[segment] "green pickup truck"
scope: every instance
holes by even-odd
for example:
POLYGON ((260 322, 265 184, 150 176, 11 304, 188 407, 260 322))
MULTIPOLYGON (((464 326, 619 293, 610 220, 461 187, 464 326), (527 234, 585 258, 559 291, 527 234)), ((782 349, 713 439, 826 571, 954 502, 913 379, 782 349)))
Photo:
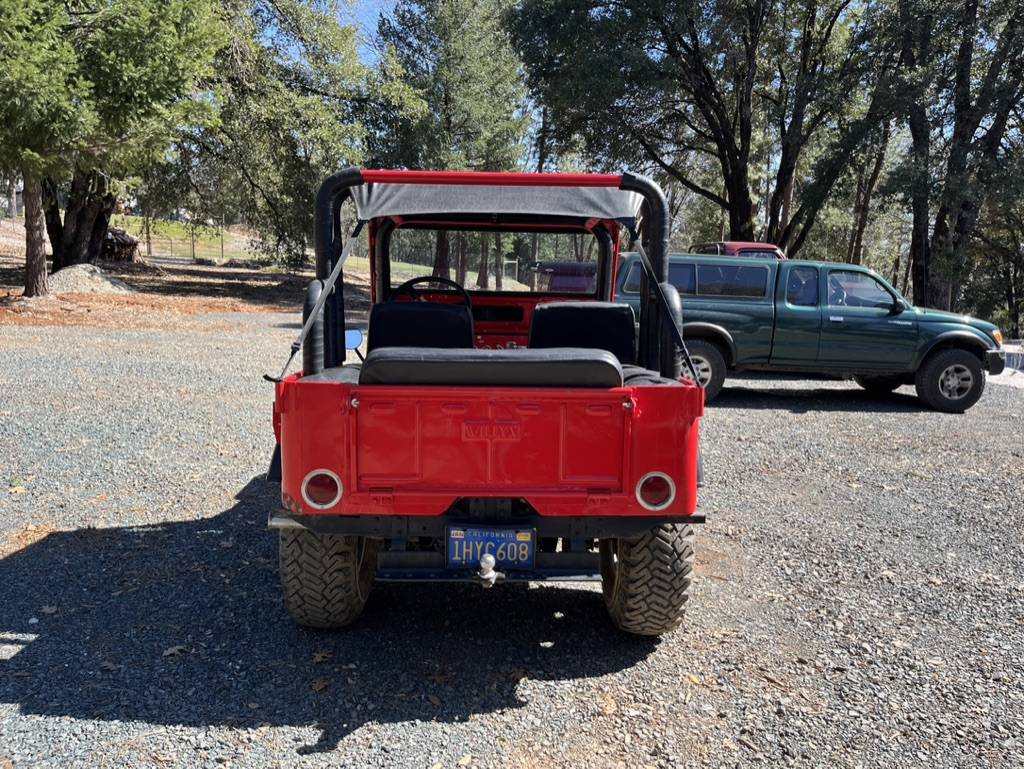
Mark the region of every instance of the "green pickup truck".
MULTIPOLYGON (((913 307, 896 289, 874 272, 863 267, 839 263, 694 255, 671 255, 670 280, 684 298, 684 335, 710 401, 721 390, 728 370, 756 370, 811 373, 853 378, 868 391, 879 394, 891 392, 901 385, 913 383, 921 400, 936 410, 961 413, 978 401, 984 389, 986 371, 998 375, 1006 364, 1000 331, 992 323, 953 313, 913 307)), ((615 300, 637 306, 640 298, 641 266, 635 254, 625 254, 618 275, 615 300)))

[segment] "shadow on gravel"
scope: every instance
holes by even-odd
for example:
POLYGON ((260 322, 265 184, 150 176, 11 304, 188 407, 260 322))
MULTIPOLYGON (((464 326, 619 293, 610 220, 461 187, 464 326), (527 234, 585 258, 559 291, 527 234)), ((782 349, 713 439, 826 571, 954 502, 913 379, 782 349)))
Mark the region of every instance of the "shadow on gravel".
POLYGON ((255 479, 241 491, 234 506, 215 518, 134 528, 90 529, 54 533, 0 560, 0 702, 17 704, 23 713, 192 726, 316 726, 321 734, 315 744, 296 747, 299 753, 331 751, 345 735, 367 722, 462 721, 475 714, 521 706, 515 686, 523 678, 562 680, 608 674, 636 664, 654 650, 657 643, 617 634, 606 619, 598 592, 506 585, 487 592, 474 585, 385 585, 376 587, 363 618, 350 630, 333 633, 308 632, 292 624, 281 605, 277 583, 275 538, 264 527, 266 512, 274 502, 275 487, 255 479))
POLYGON ((749 388, 733 386, 727 382, 726 386, 709 406, 711 410, 724 408, 785 410, 794 413, 823 412, 876 412, 899 413, 921 412, 927 410, 916 396, 899 392, 881 396, 871 394, 858 388, 840 390, 812 388, 798 390, 791 388, 749 388))

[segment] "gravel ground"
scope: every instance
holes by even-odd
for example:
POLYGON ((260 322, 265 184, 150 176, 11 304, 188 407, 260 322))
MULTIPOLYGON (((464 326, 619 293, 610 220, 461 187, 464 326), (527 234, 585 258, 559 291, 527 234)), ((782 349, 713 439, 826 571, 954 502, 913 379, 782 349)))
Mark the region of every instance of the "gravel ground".
POLYGON ((0 767, 616 767, 620 766, 999 767, 1024 765, 1024 389, 991 386, 979 405, 963 417, 923 411, 906 387, 888 399, 873 400, 850 383, 733 379, 702 423, 707 481, 701 500, 710 522, 698 532, 698 577, 688 625, 658 643, 627 638, 611 630, 595 586, 382 586, 374 592, 364 619, 351 631, 333 634, 301 631, 284 616, 276 582, 276 542, 263 525, 275 492, 259 479, 271 452, 270 386, 259 377, 279 365, 294 330, 294 315, 269 314, 205 315, 183 331, 5 325, 0 340, 0 767))

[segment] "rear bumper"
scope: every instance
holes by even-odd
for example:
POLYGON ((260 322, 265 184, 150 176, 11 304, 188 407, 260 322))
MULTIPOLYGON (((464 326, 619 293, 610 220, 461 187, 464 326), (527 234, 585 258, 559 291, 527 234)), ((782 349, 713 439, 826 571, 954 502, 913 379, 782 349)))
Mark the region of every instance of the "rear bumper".
POLYGON ((986 368, 991 375, 998 375, 1004 371, 1006 363, 1005 351, 1001 349, 991 350, 986 351, 986 361, 985 359, 986 368))
POLYGON ((380 515, 344 516, 336 515, 297 515, 282 509, 271 511, 267 526, 272 529, 302 529, 318 534, 361 536, 384 539, 406 539, 414 537, 443 537, 447 526, 470 523, 477 525, 506 526, 536 529, 538 538, 553 537, 576 539, 630 538, 663 524, 704 524, 705 516, 701 514, 680 517, 640 516, 592 516, 580 517, 520 516, 505 520, 468 520, 446 516, 414 516, 380 515))

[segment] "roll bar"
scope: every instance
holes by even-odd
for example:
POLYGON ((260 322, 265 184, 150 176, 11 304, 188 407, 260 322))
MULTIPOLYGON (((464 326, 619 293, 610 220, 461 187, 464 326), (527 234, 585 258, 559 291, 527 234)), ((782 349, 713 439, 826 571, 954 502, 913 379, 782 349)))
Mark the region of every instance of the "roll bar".
MULTIPOLYGON (((399 184, 506 185, 513 187, 610 187, 638 193, 644 198, 642 210, 642 240, 658 283, 668 282, 668 239, 670 218, 666 199, 660 187, 648 177, 631 174, 540 174, 476 172, 366 171, 352 167, 337 172, 323 181, 316 197, 314 223, 314 244, 317 279, 324 280, 331 274, 343 246, 340 215, 341 206, 354 187, 367 183, 399 184)), ((658 370, 665 368, 661 351, 665 338, 661 331, 658 299, 643 272, 641 313, 640 359, 646 367, 658 370)), ((345 360, 343 280, 338 280, 336 288, 324 303, 324 367, 336 366, 345 360)), ((662 371, 669 377, 672 372, 662 371)))

